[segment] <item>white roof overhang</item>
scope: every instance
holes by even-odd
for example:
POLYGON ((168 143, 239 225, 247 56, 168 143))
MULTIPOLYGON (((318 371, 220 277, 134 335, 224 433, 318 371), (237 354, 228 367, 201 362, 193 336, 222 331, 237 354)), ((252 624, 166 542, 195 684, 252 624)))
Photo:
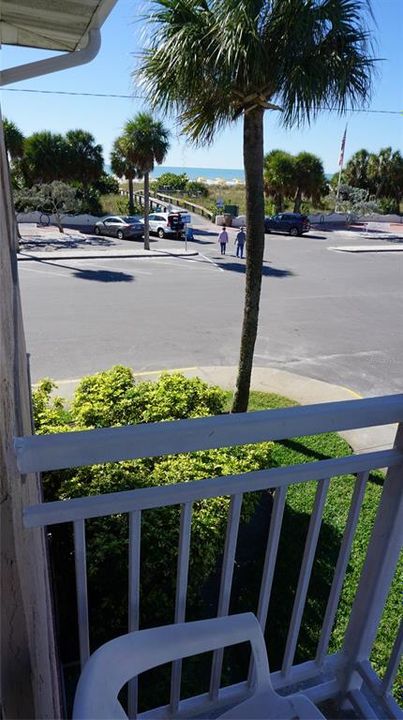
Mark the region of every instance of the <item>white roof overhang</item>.
POLYGON ((100 28, 115 4, 117 0, 0 0, 0 44, 23 46, 39 49, 64 52, 62 54, 0 71, 0 86, 55 72, 90 62, 98 53, 101 41, 100 28))
POLYGON ((23 46, 41 49, 70 52, 79 50, 88 44, 88 34, 91 29, 99 29, 115 4, 116 0, 1 0, 0 7, 0 44, 23 46))

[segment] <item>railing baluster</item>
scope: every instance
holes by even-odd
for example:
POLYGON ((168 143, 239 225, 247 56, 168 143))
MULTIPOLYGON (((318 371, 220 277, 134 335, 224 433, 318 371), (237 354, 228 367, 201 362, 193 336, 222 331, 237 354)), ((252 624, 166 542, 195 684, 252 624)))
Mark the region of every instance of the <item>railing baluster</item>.
POLYGON ((272 515, 265 559, 257 613, 257 617, 263 632, 265 628, 275 567, 285 504, 287 491, 287 487, 285 486, 275 490, 272 515))
MULTIPOLYGON (((217 617, 222 617, 228 614, 232 584, 234 564, 243 494, 239 493, 231 497, 223 560, 221 578, 217 617)), ((223 649, 219 649, 214 652, 212 665, 209 694, 211 700, 217 699, 221 676, 223 656, 223 649)))
MULTIPOLYGON (((403 524, 403 500, 402 485, 403 463, 399 466, 389 467, 383 485, 382 493, 366 554, 344 639, 342 651, 345 659, 345 664, 339 676, 342 696, 354 687, 354 674, 358 662, 369 657, 382 615, 383 609, 394 574, 401 550, 401 536, 403 524)), ((403 450, 403 423, 400 423, 397 430, 394 449, 403 450)))
MULTIPOLYGON (((281 529, 287 492, 287 487, 283 486, 275 489, 269 533, 267 544, 261 584, 258 605, 257 618, 264 634, 265 629, 274 573, 276 562, 281 529)), ((249 683, 252 683, 253 671, 253 658, 251 658, 249 673, 249 683)))
POLYGON ((330 481, 330 478, 319 481, 305 545, 304 553, 295 597, 292 615, 287 638, 286 646, 281 670, 284 675, 288 674, 294 658, 305 603, 320 530, 323 510, 330 481))
MULTIPOLYGON (((140 580, 140 558, 141 536, 141 511, 137 510, 129 513, 129 585, 128 608, 128 626, 129 632, 137 631, 139 627, 140 580)), ((138 678, 133 678, 128 684, 128 713, 131 720, 135 719, 137 715, 138 693, 138 678)))
MULTIPOLYGON (((178 552, 176 593, 175 610, 175 623, 181 623, 185 621, 189 562, 191 531, 192 511, 192 503, 187 503, 182 506, 180 524, 180 530, 178 552)), ((177 660, 172 663, 170 704, 172 716, 176 714, 179 705, 182 667, 182 660, 177 660)))
POLYGON ((85 520, 79 520, 74 522, 74 542, 75 564, 76 583, 77 605, 79 637, 80 661, 81 671, 90 655, 89 642, 88 598, 87 581, 86 552, 85 525, 85 520))
POLYGON ((383 679, 381 683, 381 690, 384 695, 389 692, 393 683, 402 657, 403 647, 403 620, 401 620, 400 627, 392 651, 386 671, 383 679))
POLYGON ((316 661, 322 663, 325 659, 342 588, 350 555, 352 545, 364 496, 366 485, 368 478, 368 472, 358 474, 353 493, 349 513, 341 545, 330 592, 317 650, 316 661))

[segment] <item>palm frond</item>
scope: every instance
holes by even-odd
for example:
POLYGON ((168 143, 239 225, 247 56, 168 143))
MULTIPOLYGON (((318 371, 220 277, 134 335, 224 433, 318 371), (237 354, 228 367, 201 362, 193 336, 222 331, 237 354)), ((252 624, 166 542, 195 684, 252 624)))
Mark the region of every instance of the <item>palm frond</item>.
POLYGON ((343 113, 347 106, 357 107, 369 101, 375 61, 368 27, 371 17, 369 0, 154 0, 154 11, 150 17, 151 37, 136 75, 152 106, 177 115, 181 127, 193 141, 210 142, 215 133, 253 106, 282 107, 283 122, 288 126, 311 121, 323 107, 334 108, 343 113))

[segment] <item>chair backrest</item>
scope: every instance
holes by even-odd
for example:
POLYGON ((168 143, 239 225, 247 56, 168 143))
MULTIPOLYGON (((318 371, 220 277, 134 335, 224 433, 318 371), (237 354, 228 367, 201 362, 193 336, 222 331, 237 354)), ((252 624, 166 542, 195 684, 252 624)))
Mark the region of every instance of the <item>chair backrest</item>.
POLYGON ((128 681, 149 669, 171 661, 249 641, 251 645, 254 661, 254 675, 255 689, 259 691, 271 688, 270 674, 265 644, 260 626, 255 616, 251 612, 224 617, 166 626, 131 633, 117 638, 101 646, 89 659, 84 668, 79 681, 75 698, 73 713, 74 720, 104 719, 113 720, 125 720, 127 716, 117 698, 121 689, 128 681))

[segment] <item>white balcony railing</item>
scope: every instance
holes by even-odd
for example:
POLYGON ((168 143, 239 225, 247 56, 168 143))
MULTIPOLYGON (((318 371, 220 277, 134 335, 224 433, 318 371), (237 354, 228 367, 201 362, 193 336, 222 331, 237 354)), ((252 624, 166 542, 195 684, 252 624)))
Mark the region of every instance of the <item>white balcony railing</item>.
MULTIPOLYGON (((398 667, 403 645, 402 623, 390 652, 390 660, 384 677, 380 678, 373 672, 369 658, 402 546, 403 518, 403 395, 182 421, 21 438, 14 441, 20 473, 73 467, 145 457, 186 452, 396 423, 400 423, 394 447, 386 450, 230 476, 41 504, 26 509, 24 519, 26 529, 73 522, 80 652, 81 664, 89 657, 89 622, 86 559, 86 519, 127 512, 129 519, 128 631, 139 629, 140 587, 141 515, 149 509, 177 505, 181 506, 174 623, 185 621, 191 531, 192 505, 200 499, 231 496, 223 558, 217 615, 223 616, 229 613, 235 556, 243 493, 272 488, 274 501, 262 574, 258 607, 248 609, 255 613, 263 629, 266 625, 287 490, 291 484, 317 481, 317 489, 305 544, 281 670, 272 674, 273 685, 281 693, 301 682, 308 696, 315 702, 336 698, 350 702, 360 717, 403 717, 403 713, 390 692, 398 667), (347 473, 356 475, 356 482, 339 552, 315 658, 298 665, 293 665, 330 479, 347 473), (379 468, 388 468, 378 509, 341 651, 333 656, 328 654, 329 643, 362 504, 369 472, 379 468)), ((185 700, 180 700, 181 662, 176 660, 172 669, 170 705, 159 708, 148 715, 154 717, 188 716, 236 698, 246 691, 247 682, 220 689, 223 651, 214 652, 209 693, 185 700)), ((135 717, 137 705, 137 684, 132 680, 129 695, 130 715, 135 717)))

